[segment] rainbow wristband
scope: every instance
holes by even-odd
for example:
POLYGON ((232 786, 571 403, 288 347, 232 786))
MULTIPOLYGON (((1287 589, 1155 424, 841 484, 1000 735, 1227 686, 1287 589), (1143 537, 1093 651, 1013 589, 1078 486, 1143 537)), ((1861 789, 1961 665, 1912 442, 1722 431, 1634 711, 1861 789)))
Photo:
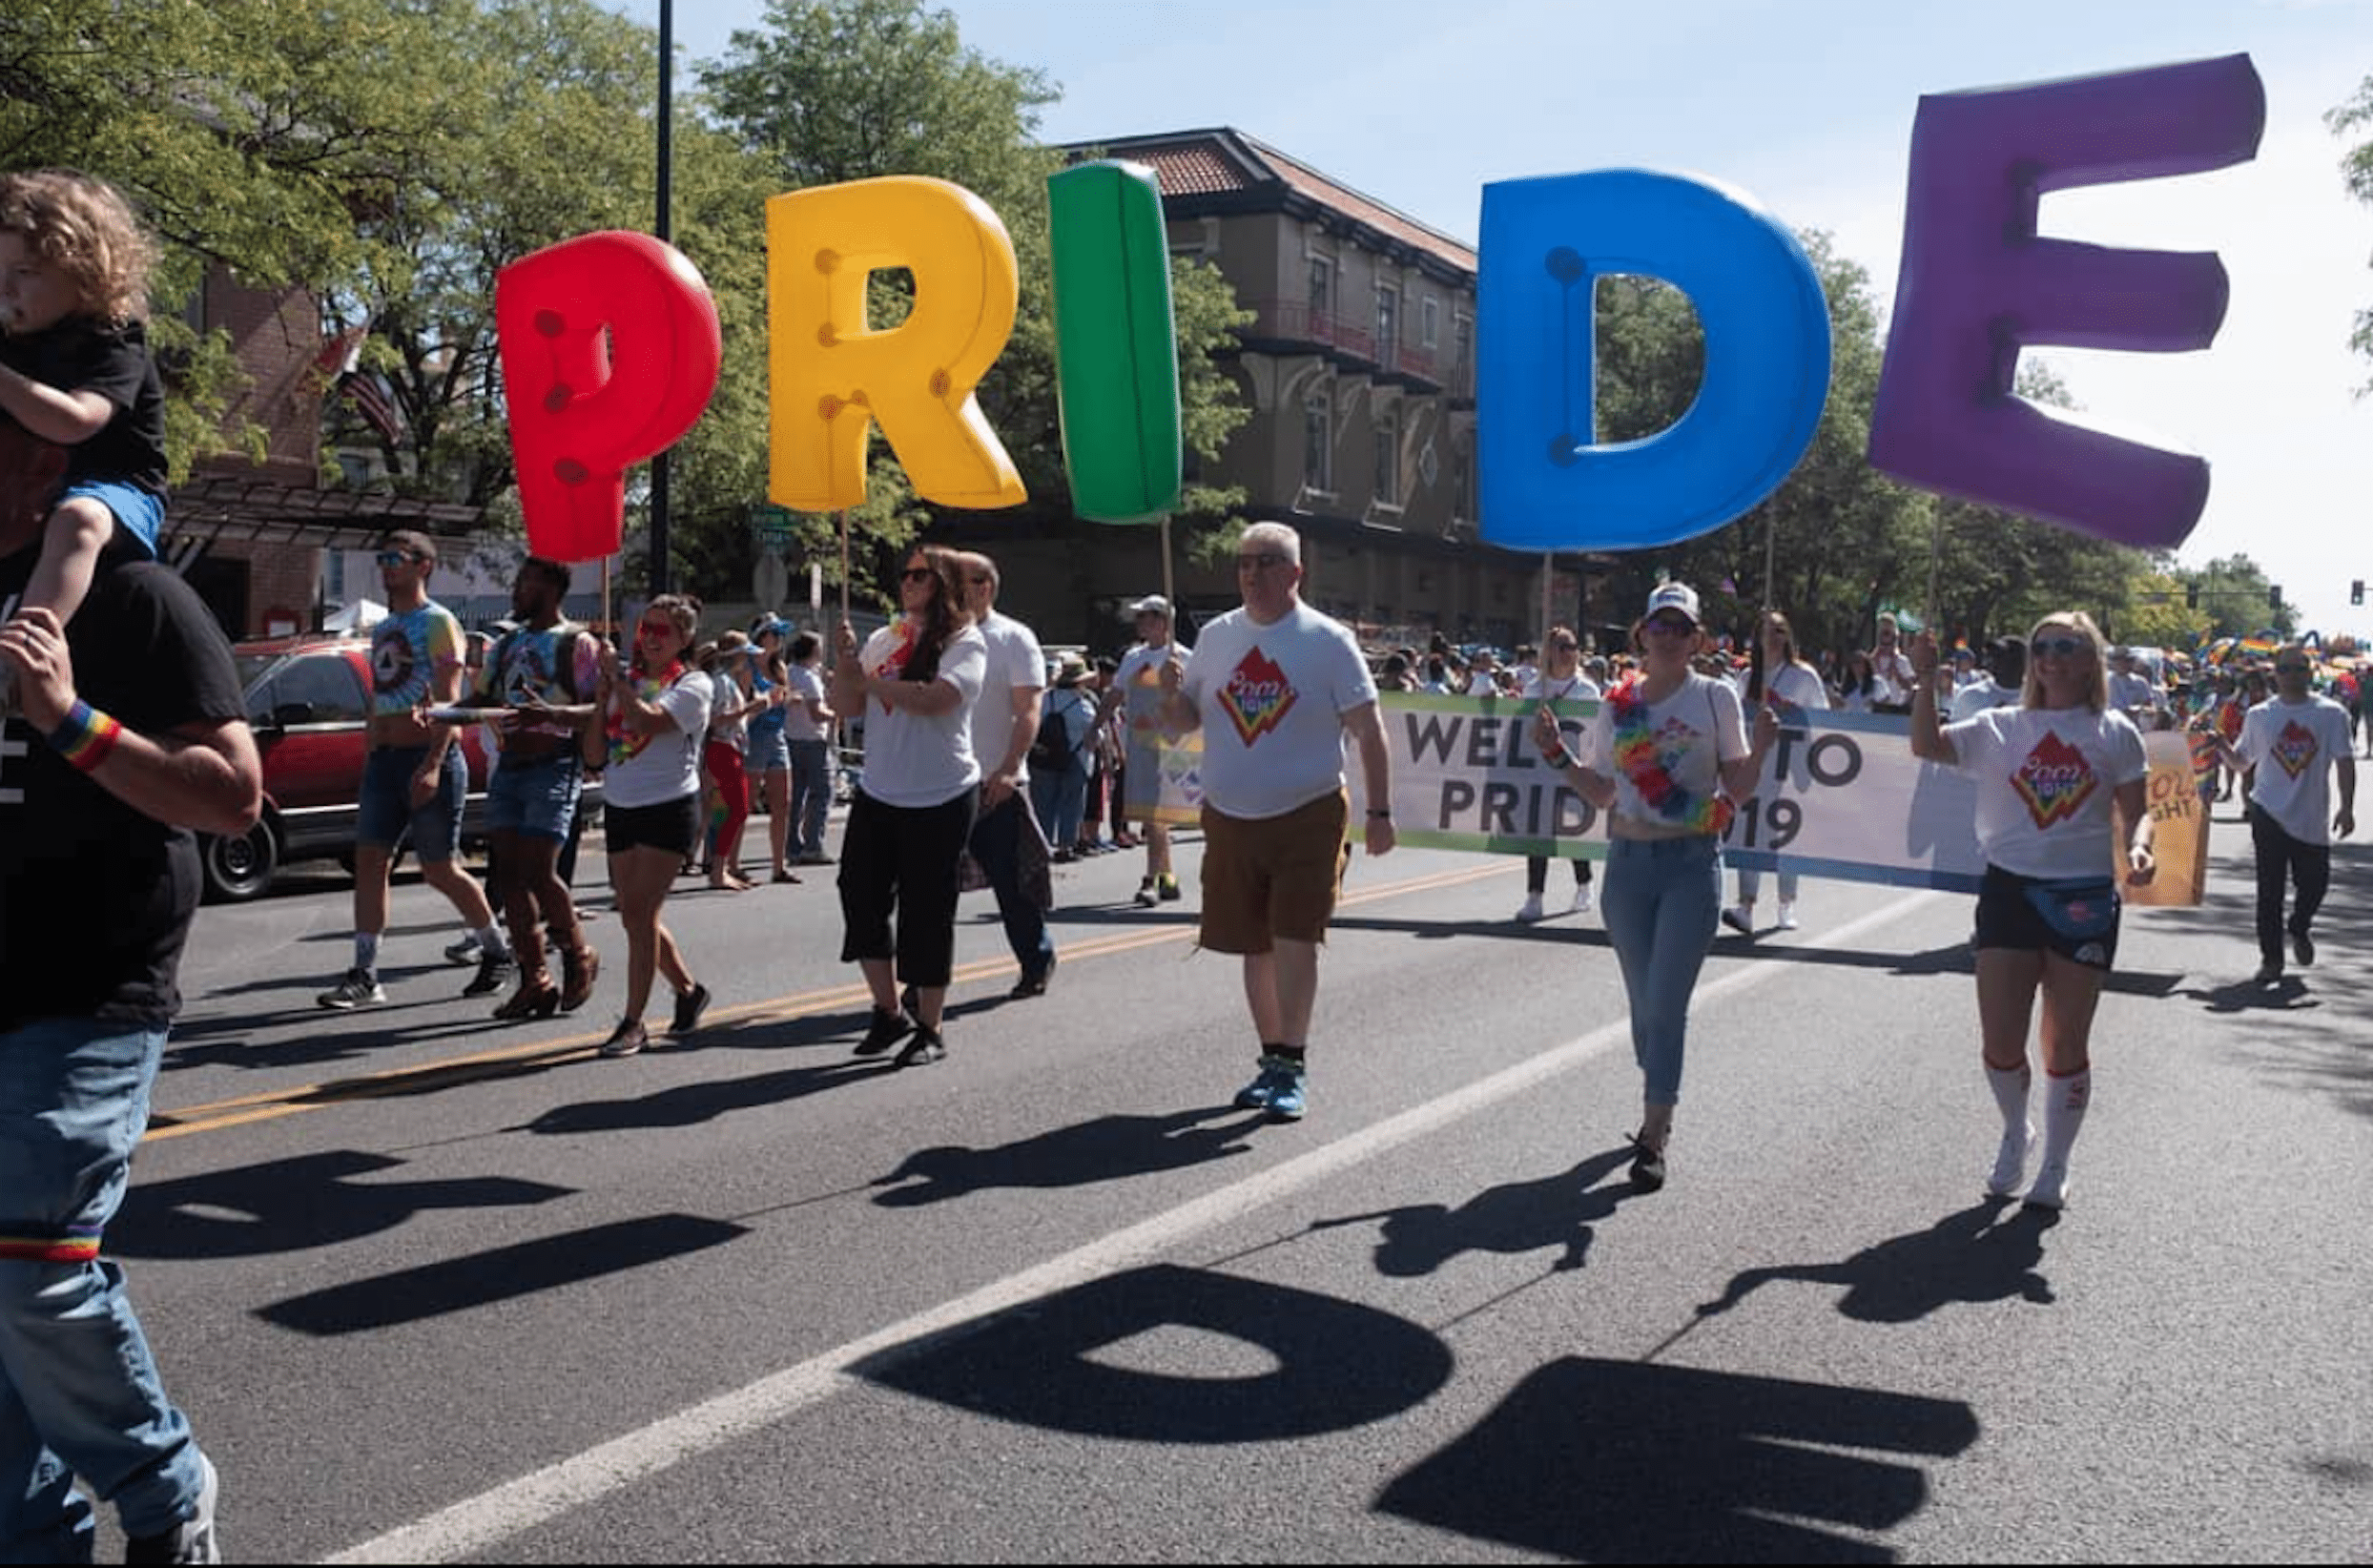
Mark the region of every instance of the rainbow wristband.
POLYGON ((121 724, 107 713, 94 710, 86 702, 77 700, 61 723, 47 738, 52 748, 81 772, 93 773, 111 753, 124 733, 121 724))

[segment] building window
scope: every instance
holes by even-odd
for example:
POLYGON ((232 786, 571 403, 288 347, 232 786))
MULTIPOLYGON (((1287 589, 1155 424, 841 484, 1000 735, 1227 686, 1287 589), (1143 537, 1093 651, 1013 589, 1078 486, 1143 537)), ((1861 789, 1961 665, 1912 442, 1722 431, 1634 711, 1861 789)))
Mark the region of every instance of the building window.
POLYGON ((1397 507, 1401 503, 1399 480, 1399 440, 1400 411, 1396 408, 1379 412, 1374 426, 1375 471, 1373 496, 1377 505, 1397 507))
POLYGON ((1379 286, 1376 295, 1376 350, 1378 361, 1389 368, 1397 365, 1399 292, 1395 289, 1379 286))
POLYGON ((1453 517, 1464 521, 1473 521, 1478 514, 1476 488, 1476 468, 1472 453, 1461 452, 1455 459, 1455 492, 1453 501, 1453 517))
POLYGON ((1322 382, 1306 397, 1304 407, 1305 450, 1303 485, 1306 490, 1324 494, 1332 492, 1331 459, 1331 401, 1330 388, 1322 382))
POLYGON ((1436 346, 1438 339, 1438 301, 1429 295, 1421 300, 1421 320, 1420 341, 1424 348, 1431 350, 1436 346))
POLYGON ((1311 322, 1314 326, 1325 322, 1331 313, 1333 259, 1324 255, 1312 255, 1309 259, 1309 310, 1311 322))

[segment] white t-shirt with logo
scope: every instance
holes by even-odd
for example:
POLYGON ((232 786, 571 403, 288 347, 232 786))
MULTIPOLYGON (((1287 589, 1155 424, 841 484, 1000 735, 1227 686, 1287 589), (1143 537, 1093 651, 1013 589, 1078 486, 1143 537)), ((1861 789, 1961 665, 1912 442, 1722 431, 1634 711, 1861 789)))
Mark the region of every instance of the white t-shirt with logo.
MULTIPOLYGON (((1014 744, 1016 721, 1011 694, 1018 690, 1043 691, 1046 684, 1042 645, 1030 628, 1011 617, 994 611, 978 626, 988 647, 980 698, 974 706, 971 732, 972 748, 984 776, 998 769, 1014 744)), ((1024 740, 1025 753, 1016 766, 1017 780, 1027 782, 1026 745, 1036 732, 1024 740)))
POLYGON ((1207 625, 1186 663, 1181 689, 1202 716, 1204 792, 1214 808, 1234 818, 1262 819, 1283 815, 1344 786, 1344 713, 1378 700, 1374 681, 1351 629, 1298 600, 1291 612, 1264 627, 1241 608, 1207 625))
POLYGON ((1943 730, 1958 759, 1958 769, 1977 781, 1975 828, 1988 862, 2014 874, 2042 879, 2109 875, 2115 865, 2113 804, 2115 788, 2146 778, 2148 770, 2143 735, 2123 712, 2074 709, 1991 709, 1943 730))
POLYGON ((1983 672, 1958 690, 1952 695, 1948 721, 1957 723, 1993 708, 2017 705, 2022 699, 2022 690, 2017 687, 2004 687, 1996 682, 1991 672, 1983 672))
MULTIPOLYGON (((970 739, 974 710, 980 701, 988 657, 987 644, 977 627, 966 627, 942 650, 935 679, 952 684, 962 694, 960 704, 949 712, 932 716, 891 707, 870 698, 865 717, 865 750, 859 787, 881 804, 909 809, 942 805, 980 780, 981 771, 970 739)), ((874 632, 859 654, 863 670, 878 679, 899 679, 913 650, 918 628, 903 618, 874 632)))
POLYGON ((2353 756, 2351 726, 2345 708, 2330 698, 2312 696, 2295 705, 2276 698, 2248 710, 2235 749, 2254 767, 2250 798, 2296 839, 2314 845, 2328 845, 2332 813, 2329 783, 2332 762, 2353 756))
MULTIPOLYGON (((1720 791, 1720 763, 1746 756, 1750 750, 1739 691, 1729 681, 1693 672, 1663 701, 1647 706, 1645 721, 1658 761, 1694 810, 1720 791)), ((1617 706, 1611 697, 1600 706, 1584 734, 1588 745, 1587 766, 1616 780, 1615 814, 1639 822, 1673 827, 1688 826, 1688 816, 1671 816, 1648 803, 1617 757, 1617 706)))
MULTIPOLYGON (((1572 675, 1564 677, 1550 676, 1537 670, 1519 691, 1523 700, 1565 701, 1599 701, 1602 695, 1600 688, 1578 669, 1572 675)), ((1585 751, 1591 732, 1586 728, 1579 739, 1582 744, 1574 750, 1575 761, 1587 766, 1596 766, 1585 751)))
POLYGON ((648 677, 633 680, 635 698, 665 710, 676 728, 647 734, 633 732, 613 715, 609 724, 609 758, 604 783, 604 799, 609 804, 629 808, 661 805, 700 792, 700 752, 714 695, 713 677, 688 666, 667 686, 648 677))
POLYGON ((1830 705, 1826 687, 1817 671, 1801 662, 1791 662, 1771 674, 1766 681, 1766 693, 1776 704, 1806 711, 1827 711, 1830 705))

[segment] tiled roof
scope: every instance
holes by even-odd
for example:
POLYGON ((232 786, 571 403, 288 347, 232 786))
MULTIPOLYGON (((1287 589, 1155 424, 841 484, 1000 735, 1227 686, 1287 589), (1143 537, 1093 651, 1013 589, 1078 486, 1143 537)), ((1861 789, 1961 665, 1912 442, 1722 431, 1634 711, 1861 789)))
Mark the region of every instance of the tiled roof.
POLYGON ((1216 195, 1272 188, 1290 192, 1471 274, 1480 266, 1476 249, 1334 180, 1307 164, 1232 128, 1223 128, 1122 138, 1096 145, 1110 155, 1143 163, 1153 168, 1165 197, 1216 195))

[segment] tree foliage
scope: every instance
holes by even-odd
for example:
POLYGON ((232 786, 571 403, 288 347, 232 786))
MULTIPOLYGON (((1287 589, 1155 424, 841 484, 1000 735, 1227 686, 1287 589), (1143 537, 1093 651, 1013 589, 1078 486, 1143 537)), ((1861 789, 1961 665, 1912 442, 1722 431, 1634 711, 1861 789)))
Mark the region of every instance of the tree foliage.
MULTIPOLYGON (((2373 131, 2373 75, 2365 77, 2350 99, 2328 113, 2325 122, 2334 136, 2346 137, 2373 131)), ((2341 166, 2348 192, 2359 201, 2373 206, 2373 134, 2349 146, 2341 166)), ((2360 355, 2373 361, 2373 307, 2357 312, 2350 344, 2360 355)), ((2368 381, 2360 392, 2373 392, 2373 381, 2368 381)))

